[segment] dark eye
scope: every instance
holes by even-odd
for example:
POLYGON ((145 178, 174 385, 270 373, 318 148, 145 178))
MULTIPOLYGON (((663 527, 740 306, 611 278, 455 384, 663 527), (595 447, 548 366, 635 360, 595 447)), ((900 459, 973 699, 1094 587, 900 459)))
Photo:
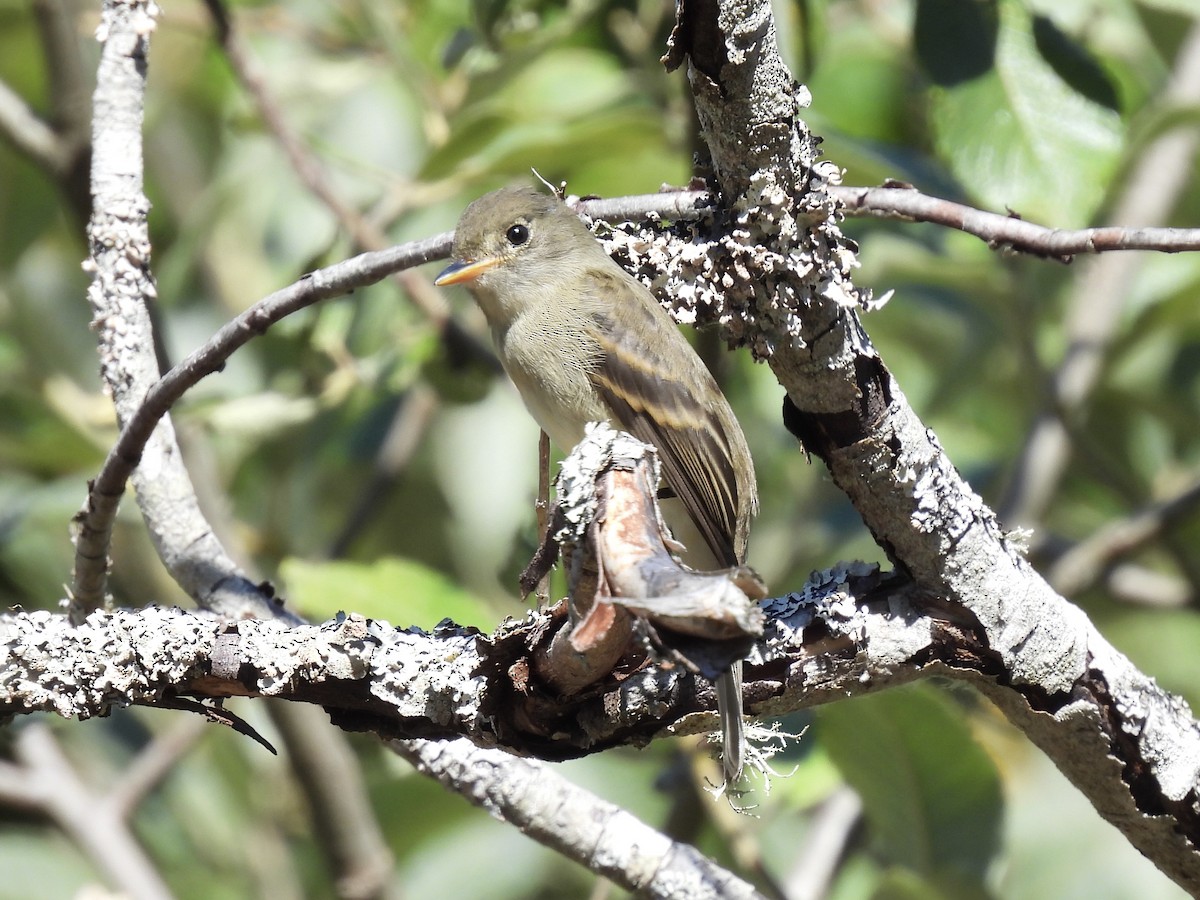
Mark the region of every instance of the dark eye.
POLYGON ((527 226, 523 224, 514 224, 506 231, 506 237, 510 244, 514 246, 520 246, 529 240, 529 230, 527 226))

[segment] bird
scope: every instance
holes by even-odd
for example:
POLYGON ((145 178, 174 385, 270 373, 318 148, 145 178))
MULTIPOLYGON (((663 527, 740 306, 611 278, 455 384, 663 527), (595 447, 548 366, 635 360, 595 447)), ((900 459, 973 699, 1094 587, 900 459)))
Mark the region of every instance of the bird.
MULTIPOLYGON (((754 465, 742 428, 714 378, 662 306, 646 287, 617 264, 574 212, 557 197, 530 188, 510 187, 486 194, 467 206, 456 225, 451 262, 435 279, 436 286, 465 285, 485 316, 500 362, 531 414, 553 443, 566 453, 582 439, 588 422, 605 421, 656 447, 666 488, 681 502, 683 516, 663 512, 676 537, 691 532, 684 562, 697 571, 740 566, 745 562, 750 523, 758 508, 754 465)), ((722 733, 722 764, 727 783, 739 779, 745 759, 741 660, 717 677, 716 690, 722 733)))

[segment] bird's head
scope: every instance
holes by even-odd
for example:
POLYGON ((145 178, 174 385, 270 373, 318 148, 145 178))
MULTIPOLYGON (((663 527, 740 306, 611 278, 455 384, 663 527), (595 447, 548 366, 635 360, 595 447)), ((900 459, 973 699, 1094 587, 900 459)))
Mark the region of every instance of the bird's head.
POLYGON ((506 188, 481 196, 465 209, 457 226, 452 250, 453 260, 434 281, 437 286, 464 284, 483 301, 483 294, 503 294, 518 290, 523 293, 563 279, 565 263, 574 255, 604 252, 574 212, 554 196, 526 188, 506 188))

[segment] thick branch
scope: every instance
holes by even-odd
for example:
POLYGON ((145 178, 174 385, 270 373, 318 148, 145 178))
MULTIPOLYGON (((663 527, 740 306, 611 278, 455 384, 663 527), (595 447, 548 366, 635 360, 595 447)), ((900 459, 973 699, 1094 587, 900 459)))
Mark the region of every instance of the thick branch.
MULTIPOLYGON (((642 745, 657 737, 708 730, 713 724, 714 697, 706 682, 677 667, 626 669, 574 697, 563 697, 532 676, 528 660, 550 642, 560 621, 544 613, 502 626, 490 636, 450 626, 428 633, 398 630, 351 615, 316 626, 289 628, 275 621, 220 622, 208 614, 153 608, 140 611, 96 612, 78 629, 46 611, 1 617, 0 711, 9 716, 40 710, 87 718, 130 704, 154 705, 162 697, 272 696, 320 705, 346 730, 368 730, 385 737, 468 738, 474 743, 547 759, 573 758, 618 745, 642 745)), ((1018 649, 989 647, 979 626, 962 606, 930 597, 902 580, 887 581, 869 567, 822 573, 802 591, 766 602, 767 634, 752 650, 746 672, 747 709, 754 715, 776 715, 937 674, 971 680, 1061 766, 1089 780, 1088 793, 1116 800, 1105 813, 1190 860, 1187 840, 1200 838, 1200 827, 1187 798, 1195 789, 1200 737, 1185 705, 1153 684, 1103 641, 1082 615, 1066 616, 1064 641, 1093 648, 1086 676, 1069 692, 1055 691, 1056 673, 1044 672, 1045 682, 1023 682, 1010 664, 1018 649), (1154 816, 1138 810, 1139 805, 1155 804, 1154 816)), ((1008 638, 1019 645, 1025 637, 1015 629, 1008 638)))
POLYGON ((1187 890, 1200 891, 1200 792, 1200 731, 1183 701, 1165 694, 1118 655, 1076 609, 1056 595, 1030 567, 980 499, 961 478, 930 431, 918 419, 867 338, 857 315, 867 302, 847 279, 853 260, 830 217, 812 224, 825 205, 816 197, 825 187, 812 176, 814 155, 805 127, 787 116, 778 98, 762 105, 762 92, 788 86, 788 96, 802 100, 778 54, 767 0, 723 0, 716 7, 683 3, 675 35, 684 38, 693 90, 724 197, 736 214, 747 198, 770 200, 756 221, 763 229, 751 289, 738 284, 734 300, 751 308, 742 340, 766 357, 786 391, 785 422, 811 452, 821 457, 890 558, 928 595, 950 604, 999 680, 980 684, 1132 843, 1187 890), (819 269, 796 268, 796 260, 819 269))

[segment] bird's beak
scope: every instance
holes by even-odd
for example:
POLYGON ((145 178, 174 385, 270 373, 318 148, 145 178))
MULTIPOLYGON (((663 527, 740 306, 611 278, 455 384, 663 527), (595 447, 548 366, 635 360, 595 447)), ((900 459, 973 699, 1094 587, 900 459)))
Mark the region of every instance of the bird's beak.
POLYGON ((473 280, 497 265, 502 261, 499 257, 486 257, 478 260, 455 260, 438 275, 434 282, 435 286, 445 286, 457 284, 473 280))

